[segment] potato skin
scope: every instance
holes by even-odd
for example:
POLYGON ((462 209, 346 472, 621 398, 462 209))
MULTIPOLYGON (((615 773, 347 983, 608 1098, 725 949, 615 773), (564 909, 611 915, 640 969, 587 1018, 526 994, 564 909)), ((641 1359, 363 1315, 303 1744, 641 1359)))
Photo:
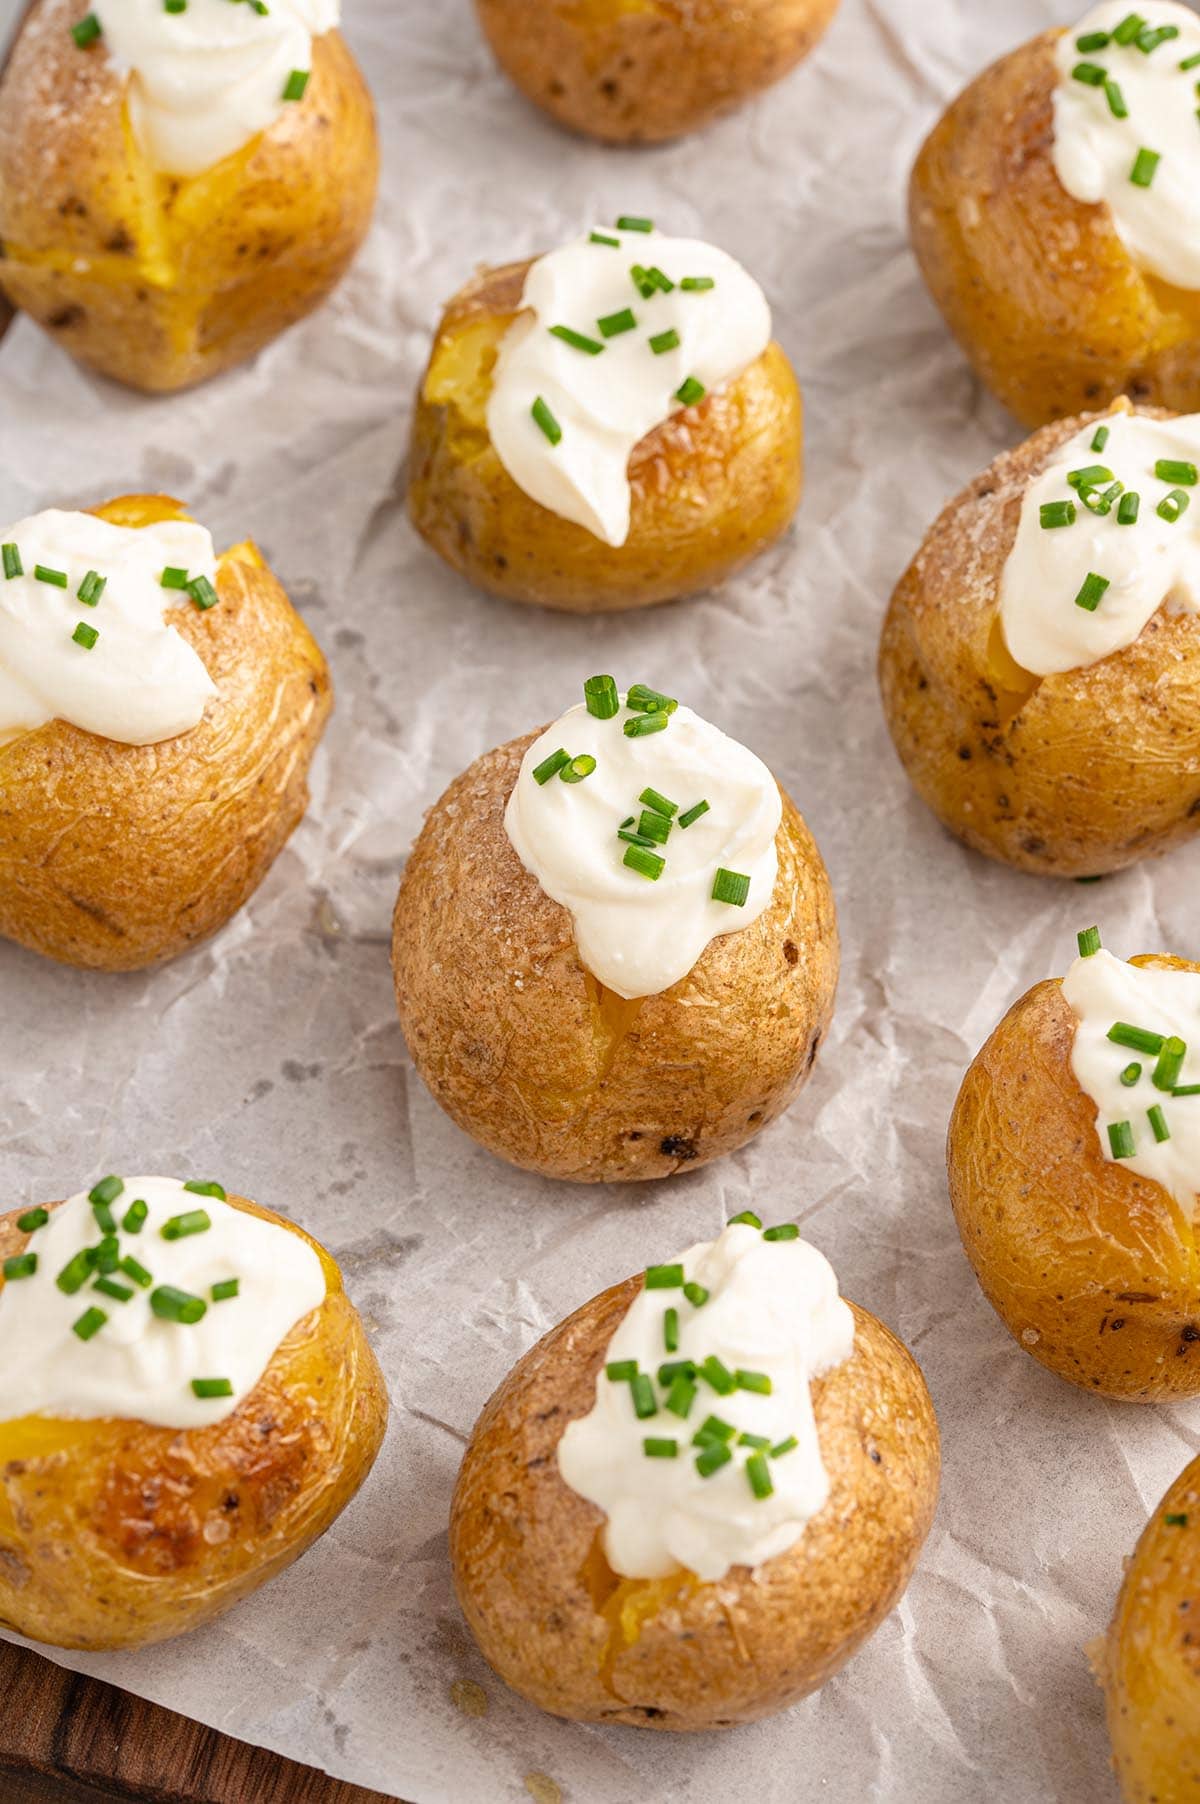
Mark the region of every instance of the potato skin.
POLYGON ((1013 452, 1004 453, 943 510, 892 596, 880 641, 879 674, 884 710, 895 747, 917 792, 949 830, 977 851, 1034 874, 1073 877, 1110 873, 1185 842, 1200 832, 1200 617, 1158 610, 1132 645, 1087 668, 1038 679, 1019 669, 1008 655, 998 625, 1000 576, 1016 535, 1024 493, 1061 444, 1097 416, 1085 416, 1046 426, 1013 452))
POLYGON ((13 303, 27 311, 82 363, 136 388, 153 392, 179 391, 238 363, 318 306, 343 275, 366 233, 374 203, 379 155, 371 99, 349 50, 336 31, 314 40, 312 75, 302 101, 291 104, 268 130, 197 178, 165 177, 147 165, 129 129, 121 84, 101 41, 80 52, 69 30, 88 10, 88 0, 39 0, 20 32, 0 82, 0 280, 13 303))
POLYGON ((612 144, 658 143, 703 127, 783 77, 815 47, 837 10, 838 0, 745 0, 734 9, 724 0, 474 0, 480 22, 497 62, 521 92, 562 126, 612 144))
MULTIPOLYGON (((175 956, 220 928, 253 893, 303 814, 308 801, 307 770, 332 705, 329 676, 322 654, 253 543, 226 552, 218 567, 219 604, 202 613, 190 607, 173 610, 173 623, 199 654, 219 690, 195 728, 161 744, 139 747, 110 741, 58 720, 0 747, 0 935, 68 964, 110 971, 135 970, 175 956)), ((185 517, 181 505, 165 497, 135 496, 93 510, 118 525, 145 526, 157 519, 185 517)))
POLYGON ((1192 1804, 1200 1789, 1200 1637, 1195 1626, 1200 1609, 1200 1457, 1189 1464, 1166 1493, 1142 1535, 1127 1568, 1100 1663, 1114 1763, 1125 1804, 1192 1804), (1168 1521, 1171 1516, 1187 1518, 1183 1523, 1168 1521))
POLYGON ((1058 78, 1053 54, 1060 32, 1050 30, 986 69, 952 104, 923 146, 912 173, 909 198, 910 235, 919 266, 935 301, 979 378, 1027 427, 1101 407, 1120 394, 1185 413, 1200 408, 1200 292, 1176 289, 1139 269, 1124 246, 1107 205, 1080 203, 1062 187, 1053 164, 1053 95, 1058 78))
POLYGON ((756 1569, 735 1566, 720 1582, 702 1583, 689 1574, 658 1581, 621 1580, 608 1568, 599 1539, 604 1514, 561 1479, 555 1450, 569 1421, 588 1413, 609 1340, 643 1284, 640 1273, 594 1298, 544 1337, 519 1361, 484 1408, 464 1456, 451 1510, 450 1553, 459 1603, 486 1659, 509 1685, 546 1711, 580 1720, 618 1722, 673 1731, 732 1727, 782 1709, 823 1684, 876 1628, 904 1591, 934 1514, 940 1466, 937 1424, 923 1377, 910 1354, 875 1317, 855 1307, 855 1349, 851 1359, 812 1386, 822 1456, 831 1480, 830 1498, 793 1548, 756 1569))
POLYGON ((785 353, 773 342, 741 376, 658 426, 635 447, 629 462, 632 503, 629 535, 623 547, 612 547, 528 497, 504 469, 486 431, 486 406, 498 344, 519 311, 528 261, 485 271, 453 297, 439 326, 415 406, 409 457, 408 508, 414 525, 435 551, 476 586, 508 599, 576 613, 619 611, 675 599, 719 584, 784 532, 798 506, 802 474, 801 401, 796 379, 785 353))
MULTIPOLYGON (((1037 984, 1010 1009, 967 1070, 950 1121, 947 1153, 950 1195, 963 1245, 986 1297, 1026 1352, 1068 1381, 1105 1396, 1136 1401, 1168 1400, 1200 1394, 1200 1260, 1193 1225, 1165 1188, 1104 1157, 1096 1130, 1096 1106, 1080 1087, 1070 1066, 1076 1021, 1056 979, 1037 984)), ((1143 956, 1130 962, 1194 971, 1200 967, 1170 956, 1143 956)))
MULTIPOLYGON (((216 1617, 295 1560, 328 1528, 359 1489, 382 1443, 389 1405, 382 1375, 333 1258, 293 1224, 238 1196, 227 1201, 308 1239, 321 1258, 328 1286, 324 1302, 299 1321, 283 1340, 259 1382, 224 1422, 186 1431, 119 1419, 67 1420, 36 1416, 0 1423, 0 1626, 51 1645, 92 1650, 138 1647, 180 1634, 216 1617)), ((30 1238, 16 1228, 17 1210, 0 1216, 0 1259, 22 1250, 30 1238)))
POLYGON ((441 1106, 472 1138, 515 1165, 551 1176, 589 1182, 662 1178, 732 1151, 785 1109, 806 1081, 831 1017, 838 965, 837 920, 824 863, 804 823, 786 795, 778 839, 779 872, 772 904, 756 922, 711 942, 686 978, 660 994, 630 1003, 606 990, 580 964, 570 916, 523 866, 504 829, 504 809, 534 732, 484 755, 458 777, 428 815, 401 882, 394 918, 393 965, 400 1018, 415 1066, 441 1106))

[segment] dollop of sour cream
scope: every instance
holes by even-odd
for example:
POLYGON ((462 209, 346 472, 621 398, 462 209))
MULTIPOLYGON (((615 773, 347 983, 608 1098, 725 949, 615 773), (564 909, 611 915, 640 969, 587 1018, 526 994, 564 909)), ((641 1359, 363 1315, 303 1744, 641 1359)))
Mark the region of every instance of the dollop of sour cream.
POLYGON ((202 1427, 223 1420, 256 1385, 289 1330, 324 1299, 325 1277, 318 1255, 299 1235, 218 1199, 190 1191, 176 1178, 127 1177, 112 1207, 121 1259, 133 1259, 152 1282, 138 1282, 119 1265, 109 1277, 132 1294, 123 1302, 96 1289, 95 1271, 76 1289, 65 1291, 57 1281, 82 1248, 98 1246, 104 1233, 86 1191, 73 1196, 30 1235, 26 1251, 37 1259, 31 1276, 8 1277, 0 1291, 0 1421, 35 1415, 63 1418, 135 1420, 172 1428, 202 1427), (191 1324, 159 1317, 150 1300, 166 1285, 206 1303, 201 1320, 191 1324), (162 1232, 168 1221, 201 1209, 212 1224, 207 1230, 169 1239, 162 1232), (192 1380, 227 1379, 233 1387, 229 1396, 197 1397, 192 1380), (121 1227, 130 1205, 139 1199, 147 1205, 144 1222, 136 1234, 121 1227), (92 1309, 107 1318, 83 1339, 76 1327, 92 1309), (212 1289, 237 1279, 237 1295, 213 1301, 212 1289))
POLYGON ((113 741, 137 745, 156 743, 194 728, 217 690, 198 654, 164 617, 164 610, 192 605, 188 592, 162 587, 163 570, 176 569, 215 584, 216 562, 211 536, 203 527, 188 521, 166 521, 136 529, 118 526, 89 514, 51 510, 20 521, 0 534, 7 561, 0 573, 0 744, 58 718, 113 741), (89 605, 79 595, 94 592, 95 578, 104 580, 97 599, 89 605), (16 561, 23 574, 6 575, 16 561))
POLYGON ((126 78, 130 118, 138 143, 154 167, 166 174, 192 177, 211 168, 272 125, 291 102, 284 91, 305 85, 298 79, 311 71, 313 39, 338 25, 340 0, 269 0, 259 8, 247 0, 188 0, 184 11, 167 12, 163 0, 94 0, 93 10, 100 23, 103 42, 118 72, 126 78))
POLYGON ((1135 14, 1125 0, 1104 0, 1059 39, 1055 52, 1059 81, 1054 97, 1054 167, 1066 192, 1084 203, 1107 203, 1117 231, 1136 265, 1177 288, 1200 289, 1200 128, 1197 124, 1196 67, 1187 68, 1188 59, 1200 53, 1200 20, 1190 8, 1170 0, 1157 0, 1141 9, 1142 26, 1128 42, 1116 42, 1111 35, 1135 14))
MULTIPOLYGON (((1025 492, 1016 538, 1000 577, 1000 616, 1006 645, 1019 666, 1038 676, 1087 667, 1134 642, 1161 605, 1195 614, 1200 608, 1200 489, 1192 485, 1200 463, 1200 413, 1162 421, 1119 410, 1068 439, 1025 492), (1137 496, 1136 521, 1126 524, 1121 511, 1131 493, 1137 496), (1185 479, 1157 472, 1161 463, 1183 465, 1185 479), (1055 518, 1069 509, 1069 524, 1043 525, 1043 518, 1055 518), (1078 472, 1093 472, 1086 483, 1073 485, 1067 478, 1078 472), (1087 500, 1107 511, 1090 511, 1087 500)), ((1199 140, 1200 123, 1192 119, 1199 140)))
POLYGON ((488 434, 502 464, 517 485, 541 505, 617 548, 626 542, 632 497, 626 468, 635 445, 675 411, 744 371, 765 350, 771 337, 771 311, 759 286, 731 256, 701 241, 605 228, 534 261, 527 275, 520 312, 501 344, 487 410, 488 434), (646 297, 631 270, 664 278, 646 297), (532 411, 539 402, 562 437, 549 436, 532 411), (588 349, 563 340, 556 327, 584 338, 588 349))
POLYGON ((1125 1126, 1133 1152, 1119 1157, 1119 1162, 1144 1177, 1158 1182, 1191 1214, 1200 1191, 1200 1094, 1176 1095, 1173 1090, 1200 1084, 1200 973, 1128 964, 1103 949, 1075 961, 1063 981, 1062 992, 1077 1020, 1071 1058, 1072 1069, 1081 1088, 1097 1107, 1097 1136, 1106 1160, 1118 1159, 1125 1126), (1169 1088, 1160 1088, 1154 1081, 1160 1055, 1112 1040, 1108 1035, 1118 1024, 1184 1042, 1186 1052, 1169 1088), (1159 1109, 1157 1126, 1149 1111, 1159 1109))
POLYGON ((733 1223, 714 1241, 691 1246, 675 1263, 696 1297, 708 1294, 698 1307, 681 1287, 649 1288, 652 1272, 609 1343, 591 1412, 569 1424, 558 1445, 558 1466, 565 1483, 606 1513, 602 1544, 612 1571, 629 1578, 660 1578, 685 1568, 706 1582, 721 1579, 734 1565, 755 1567, 791 1548, 830 1494, 812 1407, 811 1381, 849 1359, 854 1345, 853 1312, 838 1296, 836 1276, 825 1257, 801 1239, 769 1240, 753 1225, 733 1223), (638 1416, 630 1378, 608 1374, 629 1362, 649 1380, 656 1409, 651 1416, 638 1416), (681 1395, 659 1376, 661 1366, 690 1361, 698 1370, 681 1395), (725 1374, 746 1375, 756 1388, 713 1388, 704 1364, 715 1359, 725 1374), (664 1354, 664 1325, 668 1309, 678 1316, 678 1350, 664 1354), (675 1447, 674 1456, 648 1453, 647 1439, 675 1447), (716 1442, 728 1448, 727 1460, 701 1457, 716 1442), (751 1480, 765 1472, 771 1489, 759 1496, 751 1480), (757 1475, 747 1465, 756 1452, 762 1456, 757 1475))
POLYGON ((778 865, 775 841, 783 813, 779 788, 762 760, 682 705, 670 714, 665 731, 630 737, 625 724, 645 719, 621 699, 617 714, 601 720, 583 703, 568 710, 527 751, 504 814, 507 834, 523 864, 547 894, 570 911, 581 962, 605 987, 628 1000, 662 992, 687 975, 712 938, 742 929, 758 918, 772 901, 778 865), (564 781, 557 772, 541 782, 536 775, 559 750, 596 764, 583 781, 564 781), (742 905, 713 898, 718 870, 750 880, 742 905), (645 823, 666 837, 632 849, 619 832, 638 832, 645 823), (662 865, 658 877, 648 876, 625 860, 629 857, 662 865), (668 818, 643 798, 650 791, 675 808, 668 818), (701 801, 708 807, 693 820, 688 817, 701 801))

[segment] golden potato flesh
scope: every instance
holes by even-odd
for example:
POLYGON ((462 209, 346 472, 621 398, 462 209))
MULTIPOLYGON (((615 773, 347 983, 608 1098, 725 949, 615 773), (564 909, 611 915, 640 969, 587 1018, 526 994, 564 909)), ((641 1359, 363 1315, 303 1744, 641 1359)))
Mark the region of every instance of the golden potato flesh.
POLYGON ((943 510, 892 596, 882 635, 878 670, 885 714, 898 753, 917 792, 946 826, 972 848, 1024 871, 1070 878, 1112 872, 1186 841, 1200 832, 1200 616, 1160 608, 1133 644, 1091 666, 1039 679, 1017 666, 1007 652, 998 618, 1002 570, 1015 540, 1024 492, 1062 444, 1089 422, 1087 416, 1047 426, 1013 452, 1002 455, 943 510))
POLYGON ((584 1182, 662 1178, 732 1151, 785 1109, 807 1079, 831 1016, 839 961, 835 910, 824 864, 802 819, 786 796, 777 845, 779 868, 773 902, 755 922, 711 942, 686 978, 660 994, 629 1002, 603 987, 580 963, 569 912, 547 895, 521 862, 505 831, 503 812, 534 733, 483 756, 456 780, 428 815, 401 882, 394 918, 393 965, 401 1021, 415 1066, 446 1113, 481 1144, 520 1167, 584 1182))
MULTIPOLYGON (((41 1642, 81 1649, 132 1648, 180 1634, 214 1618, 295 1560, 337 1517, 365 1479, 382 1442, 387 1416, 386 1387, 357 1312, 344 1293, 337 1265, 310 1239, 326 1273, 326 1299, 288 1331, 259 1382, 224 1420, 202 1428, 178 1429, 119 1419, 60 1419, 37 1415, 0 1423, 0 1625, 41 1642)), ((0 1218, 0 1259, 18 1253, 27 1243, 14 1211, 0 1218)), ((228 1202, 300 1235, 303 1231, 250 1201, 230 1195, 228 1202)))
POLYGON ((755 1569, 734 1566, 722 1580, 705 1584, 688 1572, 656 1581, 621 1578, 606 1563, 601 1536, 603 1512, 565 1484, 558 1470, 557 1445, 569 1421, 589 1413, 609 1340, 643 1284, 641 1274, 593 1299, 532 1347, 489 1400, 472 1434, 452 1502, 450 1551, 458 1599, 483 1654, 507 1683, 542 1708, 562 1716, 683 1731, 729 1727, 780 1710, 826 1682, 878 1625, 904 1591, 934 1514, 939 1476, 939 1444, 934 1410, 918 1366, 905 1349, 875 1317, 855 1307, 855 1347, 850 1360, 813 1384, 813 1401, 822 1458, 832 1484, 829 1499, 792 1548, 755 1569))
POLYGON ((565 127, 613 144, 658 143, 706 125, 784 76, 815 46, 836 12, 838 0, 744 0, 734 8, 725 0, 475 0, 480 22, 499 65, 526 97, 565 127))
MULTIPOLYGON (((1163 1187, 1104 1157, 1096 1127, 1097 1106, 1081 1088, 1070 1065, 1077 1021, 1056 979, 1035 985, 1006 1015, 967 1070, 949 1126, 948 1157, 950 1195, 963 1244, 984 1293, 1020 1345, 1043 1365, 1079 1386, 1104 1395, 1142 1402, 1200 1395, 1200 1261, 1193 1212, 1184 1210, 1163 1187)), ((1190 971, 1200 967, 1168 956, 1131 960, 1190 971)))
MULTIPOLYGON (((308 767, 332 705, 328 672, 321 653, 255 546, 247 541, 224 554, 217 567, 218 604, 203 612, 187 606, 170 609, 170 621, 200 656, 218 690, 196 728, 148 747, 119 744, 57 719, 0 747, 0 935, 66 963, 112 971, 141 968, 172 957, 219 929, 253 893, 306 809, 308 767)), ((186 517, 180 504, 163 497, 132 495, 93 510, 116 525, 135 527, 186 517)))
POLYGON ((1058 78, 1054 51, 1060 33, 1051 30, 1012 53, 981 74, 949 108, 918 154, 910 185, 909 216, 913 248, 930 292, 981 381, 1028 427, 1101 407, 1121 394, 1182 412, 1200 410, 1200 293, 1173 288, 1134 264, 1105 205, 1079 202, 1062 187, 1053 164, 1053 96, 1058 78))
POLYGON ((1194 1458, 1170 1488, 1141 1536, 1128 1567, 1099 1664, 1116 1772, 1126 1804, 1194 1804, 1200 1788, 1200 1460, 1194 1458))
POLYGON ((614 548, 525 495, 501 464, 487 432, 486 411, 498 348, 519 309, 528 262, 486 271, 451 300, 438 330, 415 408, 409 459, 408 509, 419 532, 448 563, 479 587, 506 598, 572 612, 616 611, 671 600, 718 584, 784 532, 798 505, 801 481, 801 402, 795 376, 784 352, 773 342, 742 375, 672 416, 637 444, 628 464, 633 506, 625 545, 614 548))
POLYGON ((369 227, 378 171, 378 149, 371 100, 353 57, 336 31, 314 39, 312 73, 302 101, 290 104, 268 130, 198 177, 165 176, 151 167, 134 139, 118 76, 100 40, 80 51, 70 28, 88 12, 87 0, 38 0, 17 39, 0 84, 0 286, 81 362, 141 390, 173 392, 244 360, 322 302, 347 268, 369 227))

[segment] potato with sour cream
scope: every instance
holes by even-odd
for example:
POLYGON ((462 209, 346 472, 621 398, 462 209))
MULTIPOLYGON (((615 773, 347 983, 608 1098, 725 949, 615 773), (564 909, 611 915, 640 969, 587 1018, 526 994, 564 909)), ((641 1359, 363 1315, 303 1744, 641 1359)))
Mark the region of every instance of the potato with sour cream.
POLYGON ((885 714, 898 754, 915 789, 945 826, 977 851, 1034 874, 1081 878, 1111 872, 1188 841, 1200 826, 1200 414, 1175 417, 1118 402, 1109 413, 1056 422, 1000 458, 944 508, 892 596, 882 633, 878 668, 885 714))
POLYGON ((1200 966, 1175 957, 1147 956, 1121 962, 1100 947, 1097 929, 1080 935, 1080 954, 1065 979, 1038 983, 1009 1010, 966 1072, 950 1123, 947 1154, 951 1198, 963 1245, 985 1294, 1023 1350, 1049 1369, 1089 1391, 1138 1402, 1200 1395, 1200 1267, 1194 1218, 1200 1187, 1200 966))
POLYGON ((508 743, 476 761, 430 810, 402 879, 394 915, 393 964, 401 1022, 417 1069, 442 1107, 481 1144, 521 1167, 584 1182, 658 1178, 691 1168, 741 1145, 785 1109, 808 1078, 831 1017, 838 965, 837 921, 825 866, 803 820, 760 759, 672 698, 638 684, 623 696, 609 675, 588 680, 584 700, 547 729, 508 743))
POLYGON ((572 612, 617 611, 674 599, 717 585, 784 532, 798 505, 802 471, 800 395, 790 362, 771 336, 770 310, 760 288, 732 257, 700 241, 666 237, 644 219, 621 218, 537 260, 482 272, 449 303, 437 331, 414 411, 408 475, 408 507, 414 524, 433 549, 476 586, 505 598, 572 612))
POLYGON ((109 1176, 65 1202, 8 1212, 0 1222, 0 1620, 14 1632, 57 1646, 87 1649, 135 1648, 208 1622, 292 1562, 332 1523, 364 1481, 382 1441, 388 1411, 384 1381, 333 1258, 291 1222, 208 1181, 109 1176))
POLYGON ((829 1264, 787 1224, 767 1229, 747 1212, 718 1237, 601 1293, 542 1338, 515 1366, 486 1405, 472 1434, 455 1490, 449 1546, 460 1605, 485 1657, 512 1688, 557 1716, 678 1731, 730 1727, 786 1707, 831 1678, 900 1599, 933 1517, 939 1478, 938 1428, 924 1379, 911 1355, 874 1316, 840 1300, 829 1264))

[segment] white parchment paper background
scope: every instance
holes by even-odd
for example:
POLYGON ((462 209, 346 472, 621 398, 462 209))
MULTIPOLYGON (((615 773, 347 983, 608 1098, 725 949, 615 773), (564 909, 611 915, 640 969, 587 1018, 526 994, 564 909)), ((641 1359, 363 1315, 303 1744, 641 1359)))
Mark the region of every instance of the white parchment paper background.
POLYGON ((985 863, 947 838, 909 791, 886 738, 873 676, 878 628, 890 588, 942 501, 1020 432, 975 385, 922 289, 903 234, 903 183, 920 138, 967 76, 1025 37, 1076 14, 1064 0, 848 0, 821 50, 784 86, 700 138, 654 152, 610 152, 570 139, 530 112, 492 67, 465 0, 346 0, 348 34, 374 86, 386 149, 380 212, 367 250, 333 303, 246 368, 190 396, 151 402, 81 373, 26 320, 0 348, 0 524, 46 505, 87 505, 125 490, 165 489, 186 498, 222 544, 257 536, 330 657, 338 696, 307 819, 248 908, 212 944, 152 975, 86 976, 0 945, 0 1193, 5 1207, 62 1195, 109 1168, 209 1174, 297 1218, 332 1246, 368 1323, 390 1383, 394 1416, 384 1453, 358 1500, 308 1558, 211 1629, 138 1655, 61 1658, 210 1723, 420 1804, 523 1799, 531 1771, 587 1804, 807 1804, 971 1804, 1114 1798, 1100 1701, 1080 1649, 1107 1621, 1125 1556, 1162 1490, 1200 1444, 1200 1410, 1118 1407, 1069 1389, 1021 1355, 984 1302, 960 1250, 946 1195, 942 1142, 961 1071, 1012 998, 1072 956, 1074 928, 1098 919, 1113 950, 1199 953, 1195 904, 1200 847, 1088 889, 1050 885, 985 863), (772 1722, 723 1735, 672 1738, 562 1724, 521 1703, 486 1670, 455 1611, 446 1562, 446 1514, 463 1442, 483 1401, 515 1358, 566 1311, 653 1256, 666 1257, 747 1206, 797 1221, 835 1263, 845 1292, 883 1317, 920 1357, 943 1423, 945 1470, 941 1511, 909 1595, 868 1646, 822 1693, 772 1722), (831 868, 845 955, 835 1026, 810 1085, 788 1117, 730 1160, 661 1185, 586 1190, 540 1181, 496 1163, 444 1120, 414 1075, 395 1018, 388 963, 388 923, 400 869, 425 807, 476 753, 558 713, 593 670, 664 684, 769 760, 805 812, 831 868), (445 571, 409 529, 398 496, 412 394, 440 305, 479 263, 532 254, 624 210, 724 245, 762 279, 806 393, 808 486, 793 535, 723 594, 638 616, 573 620, 486 599, 445 571), (470 1718, 451 1699, 460 1678, 486 1688, 488 1713, 470 1718))

